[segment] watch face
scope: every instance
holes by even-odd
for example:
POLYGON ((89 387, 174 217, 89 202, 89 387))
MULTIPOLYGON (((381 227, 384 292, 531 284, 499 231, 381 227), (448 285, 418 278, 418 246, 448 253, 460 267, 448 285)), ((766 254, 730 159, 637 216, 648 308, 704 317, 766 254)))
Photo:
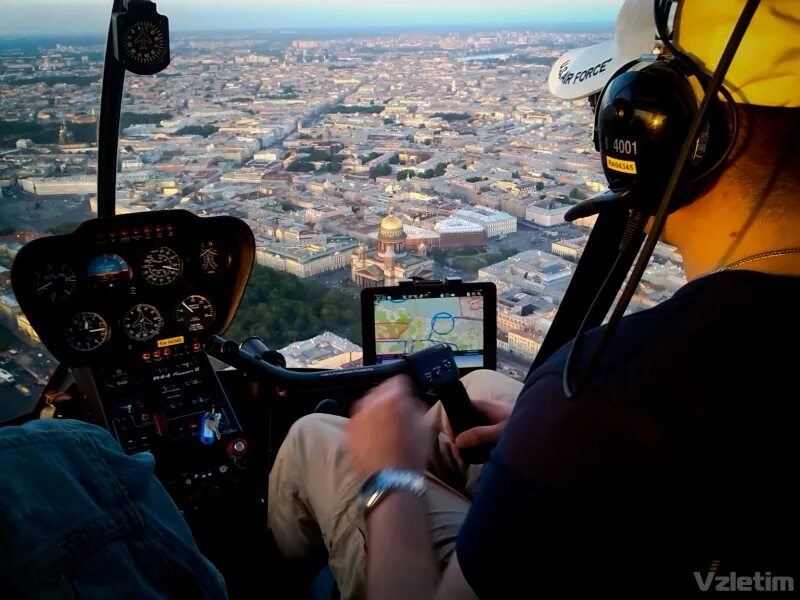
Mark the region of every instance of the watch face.
POLYGON ((164 33, 157 23, 146 20, 139 20, 127 27, 123 36, 122 47, 127 59, 146 65, 161 62, 167 50, 167 43, 164 33))

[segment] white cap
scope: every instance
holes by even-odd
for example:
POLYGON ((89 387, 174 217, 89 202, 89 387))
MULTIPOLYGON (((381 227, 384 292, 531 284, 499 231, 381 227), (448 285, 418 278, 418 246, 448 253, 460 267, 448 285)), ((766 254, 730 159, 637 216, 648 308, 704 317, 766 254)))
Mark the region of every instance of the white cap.
POLYGON ((638 60, 642 55, 653 53, 656 41, 656 31, 654 17, 654 0, 625 0, 619 12, 613 39, 589 47, 572 50, 563 55, 553 66, 548 81, 550 92, 560 98, 567 100, 577 100, 600 92, 613 75, 621 68, 630 62, 638 60))

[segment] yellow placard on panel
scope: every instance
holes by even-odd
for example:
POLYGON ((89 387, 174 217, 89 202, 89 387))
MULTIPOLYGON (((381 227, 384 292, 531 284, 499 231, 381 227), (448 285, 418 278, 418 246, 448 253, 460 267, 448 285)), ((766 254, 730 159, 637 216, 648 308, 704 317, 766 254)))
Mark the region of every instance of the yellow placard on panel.
POLYGON ((626 173, 633 174, 637 174, 636 163, 633 161, 622 160, 607 156, 606 161, 608 168, 621 172, 626 173))
POLYGON ((158 340, 157 345, 160 348, 169 347, 167 346, 172 346, 184 343, 184 336, 176 336, 178 337, 169 338, 158 340))

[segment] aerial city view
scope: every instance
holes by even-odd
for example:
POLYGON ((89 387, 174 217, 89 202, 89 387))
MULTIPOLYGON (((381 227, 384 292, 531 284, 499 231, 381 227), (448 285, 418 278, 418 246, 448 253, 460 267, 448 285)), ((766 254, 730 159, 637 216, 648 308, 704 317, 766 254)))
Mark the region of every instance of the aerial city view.
MULTIPOLYGON (((119 142, 117 213, 181 208, 199 215, 231 215, 243 219, 256 234, 256 266, 238 314, 227 334, 232 340, 259 334, 294 367, 338 367, 361 360, 358 299, 361 288, 392 285, 411 277, 489 281, 497 284, 498 369, 521 380, 552 321, 593 225, 592 219, 564 223, 566 210, 607 187, 591 137, 592 113, 587 101, 567 102, 549 95, 547 80, 553 61, 567 50, 610 38, 612 28, 418 28, 397 26, 384 29, 291 29, 210 32, 172 31, 170 67, 156 76, 126 76, 119 142)), ((10 400, 31 402, 56 366, 19 308, 9 282, 9 269, 20 246, 37 237, 70 232, 97 212, 97 135, 106 32, 93 36, 16 37, 0 33, 0 415, 10 400)), ((651 307, 672 295, 685 282, 679 254, 660 244, 630 310, 651 307)), ((446 334, 460 322, 450 309, 424 318, 417 335, 446 334)), ((386 339, 414 343, 410 332, 386 331, 386 339)))

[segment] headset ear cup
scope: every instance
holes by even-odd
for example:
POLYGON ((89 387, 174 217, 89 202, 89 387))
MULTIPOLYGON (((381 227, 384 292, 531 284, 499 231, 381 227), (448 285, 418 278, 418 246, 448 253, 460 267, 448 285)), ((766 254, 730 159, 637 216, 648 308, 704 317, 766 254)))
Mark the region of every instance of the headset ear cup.
POLYGON ((603 99, 608 88, 615 79, 621 74, 627 71, 640 61, 631 61, 620 68, 611 76, 602 89, 599 94, 596 95, 593 103, 594 119, 592 134, 594 146, 597 152, 601 152, 598 130, 598 115, 599 109, 603 104, 603 99))
MULTIPOLYGON (((698 108, 697 96, 685 74, 672 61, 660 59, 653 62, 641 62, 617 76, 607 85, 595 114, 597 135, 603 169, 612 191, 629 190, 629 208, 650 216, 656 214, 671 174, 698 108)), ((698 171, 689 170, 680 184, 670 213, 691 201, 684 192, 698 171)))

